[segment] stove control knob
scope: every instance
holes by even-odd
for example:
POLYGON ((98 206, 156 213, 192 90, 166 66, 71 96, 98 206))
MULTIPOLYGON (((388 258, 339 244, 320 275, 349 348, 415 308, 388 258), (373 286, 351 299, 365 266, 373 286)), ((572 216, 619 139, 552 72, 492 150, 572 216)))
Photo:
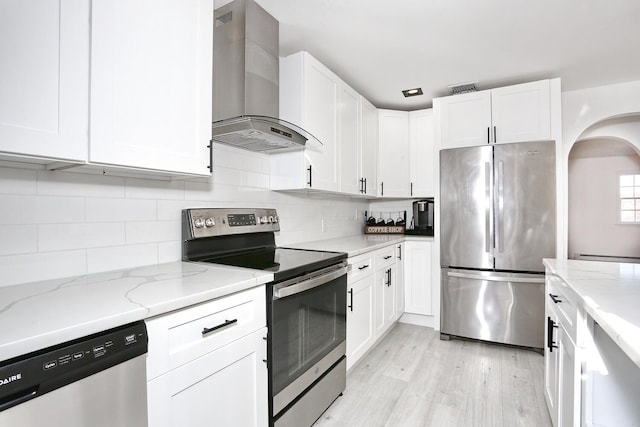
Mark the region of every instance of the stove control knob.
POLYGON ((205 225, 205 221, 201 218, 196 218, 194 221, 194 226, 197 228, 203 228, 205 225))
POLYGON ((214 222, 213 218, 207 218, 205 221, 205 226, 208 227, 213 227, 215 224, 215 220, 214 222))
POLYGON ((274 217, 275 216, 269 216, 268 221, 270 224, 275 222, 274 217))
POLYGON ((267 216, 264 216, 260 217, 260 221, 259 219, 260 224, 265 224, 269 221, 268 220, 267 216))
POLYGON ((274 220, 273 221, 274 223, 278 223, 279 222, 279 218, 278 216, 274 216, 274 220))

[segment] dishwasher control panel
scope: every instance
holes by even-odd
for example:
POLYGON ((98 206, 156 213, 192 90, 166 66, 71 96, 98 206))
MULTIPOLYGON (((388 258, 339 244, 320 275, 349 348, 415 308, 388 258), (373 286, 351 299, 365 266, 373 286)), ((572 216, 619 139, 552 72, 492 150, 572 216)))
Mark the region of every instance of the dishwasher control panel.
POLYGON ((0 412, 11 407, 121 363, 146 353, 148 340, 145 324, 141 321, 64 343, 5 361, 0 363, 0 412))

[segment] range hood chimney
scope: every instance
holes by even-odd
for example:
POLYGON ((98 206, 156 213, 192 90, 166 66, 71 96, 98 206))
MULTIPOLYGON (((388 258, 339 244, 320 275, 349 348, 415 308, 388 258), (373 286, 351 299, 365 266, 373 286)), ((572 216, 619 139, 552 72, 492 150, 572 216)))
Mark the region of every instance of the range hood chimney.
POLYGON ((312 135, 295 125, 279 119, 279 23, 253 0, 235 0, 215 10, 214 17, 213 88, 213 112, 212 137, 214 141, 253 151, 269 153, 303 149, 308 140, 318 142, 312 135))

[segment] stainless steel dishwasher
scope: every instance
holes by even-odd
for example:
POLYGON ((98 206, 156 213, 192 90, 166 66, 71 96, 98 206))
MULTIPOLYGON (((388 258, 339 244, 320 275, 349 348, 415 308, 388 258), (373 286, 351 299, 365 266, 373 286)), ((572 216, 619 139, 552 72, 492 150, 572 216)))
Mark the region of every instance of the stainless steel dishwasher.
POLYGON ((49 425, 58 425, 67 427, 94 426, 127 426, 134 427, 147 426, 146 380, 146 368, 147 336, 145 324, 141 321, 51 347, 0 363, 0 426, 18 426, 25 427, 49 425))

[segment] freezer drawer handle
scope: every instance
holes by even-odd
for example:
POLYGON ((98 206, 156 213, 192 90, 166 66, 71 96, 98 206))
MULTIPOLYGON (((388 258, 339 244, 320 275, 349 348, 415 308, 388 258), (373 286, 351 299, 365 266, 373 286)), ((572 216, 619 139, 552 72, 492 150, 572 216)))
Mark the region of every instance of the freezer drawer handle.
POLYGON ((550 293, 549 295, 554 303, 560 303, 563 301, 557 297, 559 296, 557 295, 555 295, 550 293))
POLYGON ((202 333, 203 337, 208 334, 215 331, 229 326, 237 323, 239 319, 234 319, 230 320, 225 320, 225 322, 221 324, 215 326, 211 328, 203 328, 202 333))
POLYGON ((450 277, 454 277, 470 279, 490 281, 501 282, 528 283, 544 283, 546 279, 542 278, 532 278, 512 277, 490 276, 476 275, 472 274, 452 272, 448 272, 447 275, 450 277))

